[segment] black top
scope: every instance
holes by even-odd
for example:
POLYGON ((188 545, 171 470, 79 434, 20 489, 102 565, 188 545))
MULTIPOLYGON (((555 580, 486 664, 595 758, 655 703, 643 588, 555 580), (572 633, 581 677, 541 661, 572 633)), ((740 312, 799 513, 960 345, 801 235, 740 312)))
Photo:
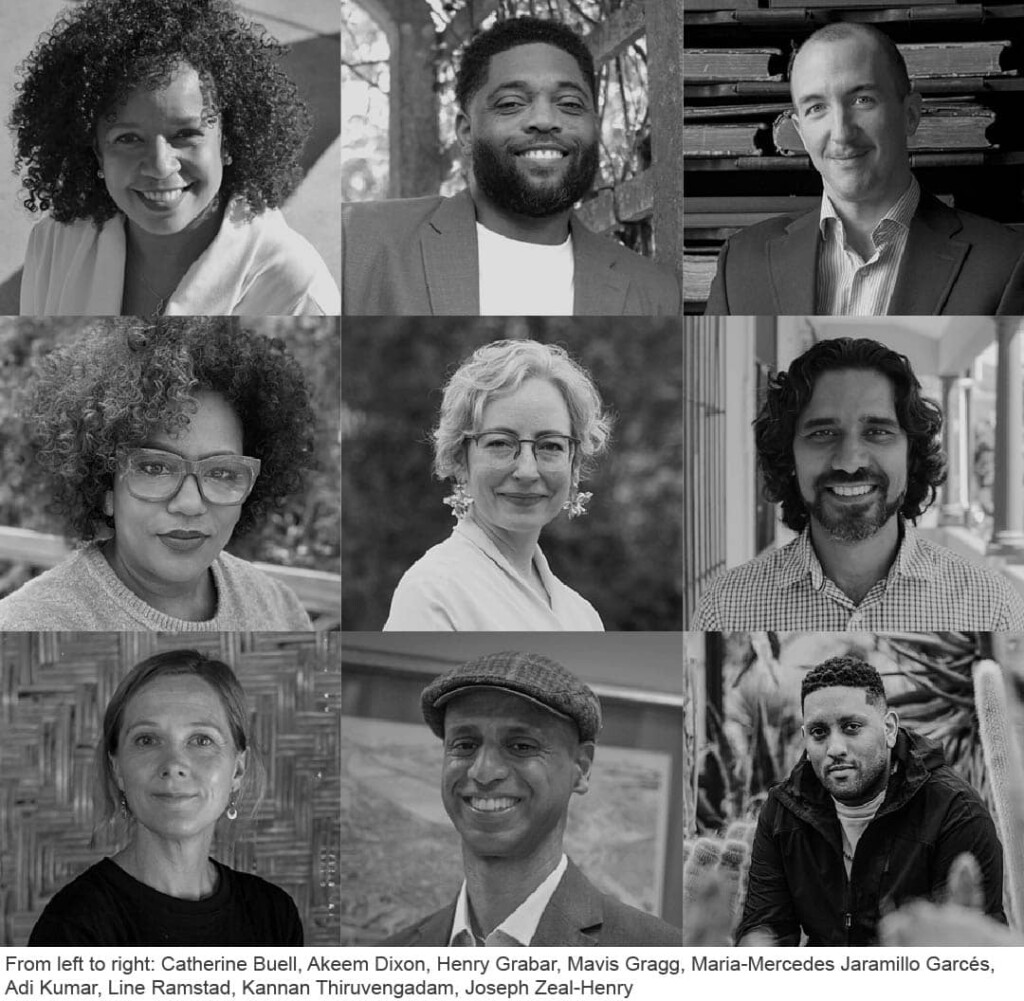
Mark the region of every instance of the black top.
POLYGON ((289 894, 262 878, 230 869, 212 859, 219 878, 213 895, 199 900, 180 899, 160 892, 136 880, 107 857, 83 872, 50 900, 31 932, 28 946, 257 946, 294 946, 303 944, 303 930, 297 909, 289 894))

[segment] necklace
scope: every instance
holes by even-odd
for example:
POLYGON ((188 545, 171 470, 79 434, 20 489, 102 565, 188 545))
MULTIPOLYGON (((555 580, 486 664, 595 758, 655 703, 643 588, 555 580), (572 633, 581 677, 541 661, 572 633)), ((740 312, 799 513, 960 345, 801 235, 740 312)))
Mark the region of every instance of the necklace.
POLYGON ((158 317, 162 315, 168 299, 173 291, 173 287, 169 292, 162 296, 152 287, 141 270, 137 265, 133 265, 133 270, 137 277, 151 297, 157 300, 156 307, 147 315, 151 317, 158 317))
POLYGON ((157 306, 148 314, 152 317, 159 317, 163 312, 170 294, 169 292, 163 296, 159 295, 148 282, 143 274, 139 272, 138 277, 151 296, 157 300, 157 306))

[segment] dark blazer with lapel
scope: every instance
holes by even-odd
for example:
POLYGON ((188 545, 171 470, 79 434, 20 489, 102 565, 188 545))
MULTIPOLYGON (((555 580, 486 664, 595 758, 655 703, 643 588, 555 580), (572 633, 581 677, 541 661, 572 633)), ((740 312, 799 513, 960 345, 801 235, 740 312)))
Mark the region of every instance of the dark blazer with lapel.
MULTIPOLYGON (((479 287, 475 210, 468 190, 450 198, 433 197, 346 204, 342 210, 342 315, 479 315, 479 287)), ((681 306, 678 282, 670 271, 610 240, 594 234, 573 216, 571 223, 575 264, 574 314, 579 315, 678 315, 681 306)))
MULTIPOLYGON (((678 946, 682 944, 682 932, 658 918, 622 903, 613 897, 603 894, 592 885, 571 860, 538 924, 531 946, 585 947, 590 946, 678 946)), ((386 940, 383 946, 448 946, 456 904, 454 899, 449 905, 386 940)))
MULTIPOLYGON (((910 230, 888 315, 1019 315, 1024 312, 1024 236, 998 223, 953 209, 923 191, 910 230)), ((722 248, 705 315, 807 315, 815 312, 817 259, 820 238, 818 209, 796 217, 776 217, 733 235, 722 248)))

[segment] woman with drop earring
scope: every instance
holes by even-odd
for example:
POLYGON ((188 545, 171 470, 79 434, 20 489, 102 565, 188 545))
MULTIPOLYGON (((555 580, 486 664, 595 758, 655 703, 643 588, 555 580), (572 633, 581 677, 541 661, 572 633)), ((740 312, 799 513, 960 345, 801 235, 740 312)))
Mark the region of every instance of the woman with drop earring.
POLYGON ((445 387, 438 424, 433 433, 435 475, 452 481, 453 492, 446 500, 458 522, 449 538, 429 550, 403 576, 394 593, 385 630, 601 631, 604 627, 593 605, 554 576, 538 544, 542 529, 562 513, 571 518, 584 514, 591 496, 579 488, 594 459, 606 448, 611 422, 590 375, 560 347, 531 340, 501 340, 481 347, 462 363, 445 387))
POLYGON ((92 866, 52 897, 30 934, 29 946, 295 946, 303 943, 303 930, 295 904, 286 892, 258 876, 233 870, 210 857, 216 826, 237 822, 240 805, 251 796, 253 814, 262 795, 264 772, 253 743, 244 691, 229 666, 193 650, 175 650, 153 656, 136 665, 120 682, 106 709, 95 756, 96 782, 94 801, 100 824, 114 824, 125 841, 122 850, 92 866))

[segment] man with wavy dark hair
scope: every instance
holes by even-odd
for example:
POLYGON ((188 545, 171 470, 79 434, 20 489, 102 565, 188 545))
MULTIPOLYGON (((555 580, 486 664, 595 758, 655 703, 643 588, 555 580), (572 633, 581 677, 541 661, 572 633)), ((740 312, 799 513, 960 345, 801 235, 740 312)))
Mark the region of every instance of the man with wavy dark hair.
POLYGON ((592 234, 573 213, 573 206, 590 190, 598 170, 600 124, 594 62, 586 42, 572 28, 553 19, 520 17, 503 19, 474 37, 463 50, 456 80, 456 134, 467 177, 467 189, 447 199, 439 196, 350 204, 343 207, 343 313, 349 315, 673 315, 679 312, 681 294, 674 274, 612 240, 592 234))
POLYGON ((943 900, 951 866, 964 852, 973 856, 980 878, 981 908, 994 921, 1006 924, 1002 905, 1003 855, 992 817, 977 791, 948 765, 938 743, 900 727, 896 713, 888 705, 882 680, 876 668, 852 655, 829 658, 804 675, 800 692, 805 752, 787 779, 772 789, 760 813, 753 846, 743 915, 735 933, 738 941, 757 929, 769 932, 778 945, 861 946, 877 944, 877 927, 882 915, 915 899, 943 900))
POLYGON ((943 415, 937 405, 925 397, 906 357, 871 339, 836 338, 820 341, 769 382, 767 394, 754 425, 758 459, 766 499, 780 504, 783 524, 800 533, 791 543, 762 555, 716 579, 703 596, 693 629, 730 629, 1015 630, 1024 628, 1024 600, 1003 577, 922 537, 911 524, 929 507, 945 478, 945 461, 939 441, 943 415))

